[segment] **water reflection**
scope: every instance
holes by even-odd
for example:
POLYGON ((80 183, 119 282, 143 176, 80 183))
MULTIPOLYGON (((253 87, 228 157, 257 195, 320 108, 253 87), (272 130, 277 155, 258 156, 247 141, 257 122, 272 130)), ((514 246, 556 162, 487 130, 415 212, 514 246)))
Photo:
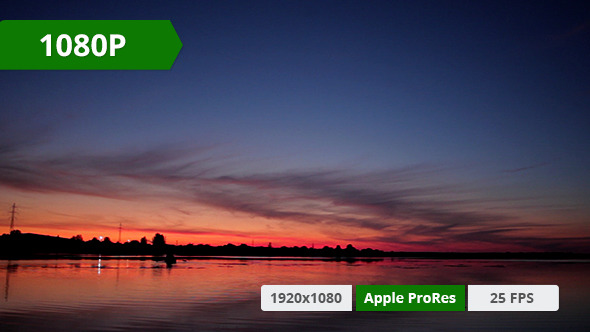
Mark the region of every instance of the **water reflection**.
POLYGON ((5 292, 4 297, 6 303, 8 301, 9 287, 9 271, 8 266, 10 265, 10 261, 8 261, 6 265, 6 275, 5 288, 5 292))
POLYGON ((394 326, 403 329, 490 329, 495 326, 516 329, 545 330, 567 323, 572 331, 590 324, 586 302, 590 292, 586 282, 590 264, 586 262, 573 263, 528 261, 457 261, 408 259, 373 262, 274 261, 256 260, 209 260, 179 261, 169 270, 164 262, 123 259, 105 261, 102 257, 97 260, 60 260, 51 265, 46 261, 21 261, 17 264, 7 261, 0 266, 6 268, 5 301, 0 304, 0 330, 30 329, 79 330, 88 321, 98 322, 92 329, 214 330, 242 328, 246 329, 295 330, 312 327, 322 330, 343 330, 390 329, 394 326), (560 288, 560 311, 553 313, 478 313, 473 312, 445 313, 382 313, 360 312, 345 313, 283 312, 261 312, 260 307, 260 286, 264 284, 550 284, 558 284, 560 288))
POLYGON ((17 271, 18 265, 19 264, 12 264, 11 260, 6 261, 6 270, 5 285, 5 289, 4 296, 5 302, 8 302, 10 283, 10 276, 17 271))

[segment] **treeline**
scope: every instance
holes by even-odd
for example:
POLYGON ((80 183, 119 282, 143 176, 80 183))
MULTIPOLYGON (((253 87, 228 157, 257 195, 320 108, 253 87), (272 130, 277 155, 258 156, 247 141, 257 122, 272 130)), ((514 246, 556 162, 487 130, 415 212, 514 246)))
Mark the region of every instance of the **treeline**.
POLYGON ((304 246, 284 247, 273 247, 270 243, 266 246, 249 246, 245 244, 237 245, 229 244, 221 246, 213 246, 205 244, 172 245, 166 244, 165 237, 158 233, 149 241, 145 236, 141 239, 122 243, 112 242, 108 237, 101 240, 94 238, 86 242, 80 235, 69 238, 65 238, 21 232, 17 230, 0 236, 0 259, 20 259, 52 257, 65 257, 73 255, 102 255, 109 256, 130 255, 153 256, 158 257, 169 254, 177 256, 231 256, 242 257, 246 256, 259 257, 322 257, 338 260, 352 260, 356 258, 375 257, 410 258, 451 259, 582 259, 590 259, 589 253, 537 252, 389 252, 372 249, 365 249, 359 250, 349 244, 344 249, 339 246, 334 247, 312 248, 304 246))
POLYGON ((88 241, 84 241, 82 236, 78 235, 71 238, 65 238, 14 231, 9 234, 0 235, 0 257, 7 258, 24 258, 42 255, 89 254, 114 255, 162 255, 171 254, 179 256, 256 256, 299 257, 326 257, 335 258, 358 257, 383 257, 391 254, 380 250, 368 249, 358 250, 349 244, 343 249, 339 245, 334 248, 326 246, 322 248, 310 248, 305 246, 283 247, 273 247, 270 243, 266 246, 249 246, 245 244, 237 245, 229 244, 221 246, 213 246, 205 244, 172 245, 166 244, 164 235, 156 233, 150 242, 145 236, 140 240, 135 240, 123 243, 113 242, 107 237, 101 240, 94 238, 88 241))

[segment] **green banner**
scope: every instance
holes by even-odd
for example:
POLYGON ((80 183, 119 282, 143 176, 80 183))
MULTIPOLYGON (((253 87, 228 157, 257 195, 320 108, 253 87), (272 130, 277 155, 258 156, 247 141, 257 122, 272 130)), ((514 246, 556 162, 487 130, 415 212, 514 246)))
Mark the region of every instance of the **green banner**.
POLYGON ((356 285, 356 311, 465 311, 465 285, 356 285))
POLYGON ((183 45, 170 21, 166 20, 5 20, 0 22, 0 69, 7 70, 169 70, 183 45))

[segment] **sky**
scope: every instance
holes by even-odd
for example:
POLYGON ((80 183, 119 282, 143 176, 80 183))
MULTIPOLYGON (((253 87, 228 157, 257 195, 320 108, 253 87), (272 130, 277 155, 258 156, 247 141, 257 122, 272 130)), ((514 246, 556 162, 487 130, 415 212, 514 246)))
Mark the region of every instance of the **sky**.
POLYGON ((184 45, 170 71, 0 71, 0 203, 8 233, 11 204, 17 204, 16 228, 22 231, 69 237, 80 233, 86 240, 103 235, 118 241, 118 225, 122 224, 122 242, 163 232, 168 243, 242 244, 317 247, 353 244, 356 248, 408 251, 559 251, 590 252, 590 5, 584 1, 58 1, 3 1, 0 6, 1 19, 149 19, 170 20, 184 45))

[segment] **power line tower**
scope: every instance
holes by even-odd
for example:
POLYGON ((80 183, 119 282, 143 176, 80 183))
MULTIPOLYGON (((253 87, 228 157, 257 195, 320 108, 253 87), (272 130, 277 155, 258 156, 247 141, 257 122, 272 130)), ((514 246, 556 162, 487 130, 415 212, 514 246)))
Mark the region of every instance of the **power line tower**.
POLYGON ((119 232, 118 243, 121 243, 121 237, 122 225, 120 222, 119 228, 119 232))
POLYGON ((11 216, 10 231, 13 231, 14 229, 14 225, 16 209, 16 205, 17 204, 13 203, 11 211, 11 216))

